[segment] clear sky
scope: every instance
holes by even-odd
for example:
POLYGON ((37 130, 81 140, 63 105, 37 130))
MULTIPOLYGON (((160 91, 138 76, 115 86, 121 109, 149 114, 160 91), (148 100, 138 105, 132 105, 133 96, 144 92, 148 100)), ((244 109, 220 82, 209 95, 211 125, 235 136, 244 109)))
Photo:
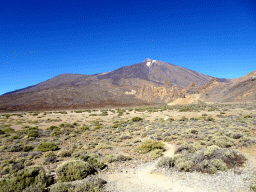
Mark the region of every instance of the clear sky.
POLYGON ((125 66, 141 62, 147 58, 163 61, 197 71, 204 74, 221 78, 234 78, 243 76, 256 69, 256 4, 254 0, 146 0, 115 1, 109 0, 77 0, 73 1, 57 0, 47 1, 8 0, 0 2, 0 95, 4 93, 36 84, 63 73, 92 74, 110 71, 125 66))

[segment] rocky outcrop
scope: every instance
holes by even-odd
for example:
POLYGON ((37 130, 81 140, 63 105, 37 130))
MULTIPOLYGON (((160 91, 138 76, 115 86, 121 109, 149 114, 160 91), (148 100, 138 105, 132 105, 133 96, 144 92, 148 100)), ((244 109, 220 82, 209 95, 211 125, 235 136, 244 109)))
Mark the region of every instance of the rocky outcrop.
POLYGON ((150 102, 163 102, 167 103, 177 98, 184 98, 185 96, 185 91, 175 86, 169 87, 158 87, 151 85, 144 85, 143 87, 139 89, 137 94, 136 97, 145 101, 150 102))
POLYGON ((173 101, 173 102, 167 104, 170 105, 183 105, 194 104, 198 104, 203 102, 199 99, 200 97, 200 95, 198 94, 194 94, 186 96, 186 98, 178 98, 173 101))

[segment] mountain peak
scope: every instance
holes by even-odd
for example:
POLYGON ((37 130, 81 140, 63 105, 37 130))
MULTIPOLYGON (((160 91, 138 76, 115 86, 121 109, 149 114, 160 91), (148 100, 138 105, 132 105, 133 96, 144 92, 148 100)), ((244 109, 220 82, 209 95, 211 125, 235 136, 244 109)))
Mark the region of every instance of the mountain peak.
POLYGON ((143 61, 145 62, 152 62, 152 59, 148 58, 145 60, 143 61))

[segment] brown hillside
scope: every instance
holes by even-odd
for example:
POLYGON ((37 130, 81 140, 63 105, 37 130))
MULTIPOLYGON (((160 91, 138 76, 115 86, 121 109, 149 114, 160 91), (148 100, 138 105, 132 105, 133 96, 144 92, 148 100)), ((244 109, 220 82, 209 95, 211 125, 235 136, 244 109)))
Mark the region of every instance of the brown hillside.
POLYGON ((193 81, 196 87, 201 86, 210 81, 211 77, 202 74, 194 71, 171 64, 156 60, 146 59, 146 60, 138 64, 123 67, 110 72, 92 75, 72 74, 62 74, 53 78, 31 87, 9 94, 8 93, 0 97, 0 107, 5 108, 17 108, 23 106, 24 109, 35 108, 46 106, 50 108, 63 108, 73 106, 94 106, 99 105, 103 106, 133 104, 143 104, 151 102, 166 102, 178 97, 182 96, 182 88, 189 86, 193 81))

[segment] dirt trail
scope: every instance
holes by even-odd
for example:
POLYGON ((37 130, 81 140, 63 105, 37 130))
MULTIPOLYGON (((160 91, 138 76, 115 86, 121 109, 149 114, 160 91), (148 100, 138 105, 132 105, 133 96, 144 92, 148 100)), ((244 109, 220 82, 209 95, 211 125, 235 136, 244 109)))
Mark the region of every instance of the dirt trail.
MULTIPOLYGON (((162 191, 170 190, 174 188, 174 185, 170 188, 170 179, 169 177, 162 174, 156 172, 156 165, 157 161, 155 162, 149 163, 149 164, 137 170, 130 170, 126 171, 123 173, 117 173, 109 174, 107 178, 108 182, 113 183, 111 184, 115 183, 115 190, 117 191, 145 191, 143 190, 152 191, 162 191), (133 188, 127 186, 131 186, 131 183, 134 188, 136 186, 136 190, 133 188)), ((165 143, 164 142, 166 150, 163 154, 164 157, 172 157, 174 156, 175 146, 171 144, 165 143)), ((175 188, 180 188, 182 187, 179 183, 175 183, 176 187, 175 188)))
MULTIPOLYGON (((226 191, 231 192, 244 192, 249 191, 249 184, 246 180, 251 177, 252 171, 254 170, 256 158, 249 158, 248 164, 243 170, 242 174, 239 175, 235 174, 232 170, 213 175, 209 175, 201 173, 195 172, 190 173, 186 172, 170 171, 161 171, 157 170, 155 166, 157 161, 145 164, 138 168, 125 168, 121 171, 113 173, 101 174, 98 176, 104 179, 109 183, 106 186, 105 191, 110 192, 146 192, 200 192, 221 192, 226 191)), ((164 142, 166 150, 164 153, 164 157, 174 157, 175 146, 164 142)))

